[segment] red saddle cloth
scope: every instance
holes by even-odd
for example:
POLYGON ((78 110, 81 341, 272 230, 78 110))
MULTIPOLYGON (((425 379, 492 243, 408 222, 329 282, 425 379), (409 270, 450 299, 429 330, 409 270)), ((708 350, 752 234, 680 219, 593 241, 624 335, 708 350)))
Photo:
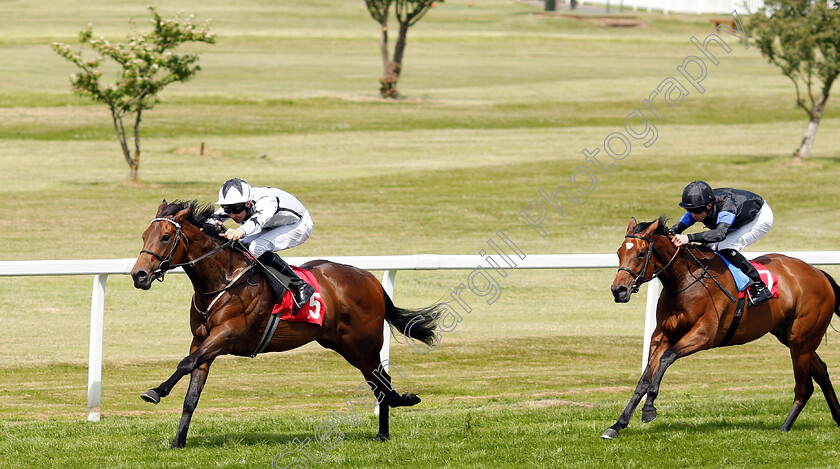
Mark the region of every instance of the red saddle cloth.
POLYGON ((295 311, 291 292, 287 291, 283 296, 282 300, 275 305, 271 314, 280 314, 280 319, 293 322, 304 322, 318 325, 322 325, 325 311, 325 305, 321 296, 321 292, 319 283, 315 276, 309 271, 292 265, 293 270, 298 274, 298 276, 315 288, 315 293, 311 296, 309 302, 295 311))
MULTIPOLYGON (((778 298, 779 294, 779 287, 777 279, 765 266, 757 262, 749 260, 756 269, 765 285, 771 290, 772 298, 778 298)), ((751 289, 746 287, 739 295, 739 299, 745 297, 751 289)))

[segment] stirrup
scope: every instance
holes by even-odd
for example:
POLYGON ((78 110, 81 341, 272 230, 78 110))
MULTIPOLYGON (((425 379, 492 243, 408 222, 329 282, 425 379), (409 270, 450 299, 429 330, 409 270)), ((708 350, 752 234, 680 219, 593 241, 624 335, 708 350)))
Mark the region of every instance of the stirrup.
POLYGON ((298 286, 294 286, 290 289, 292 294, 292 298, 295 305, 298 309, 306 305, 311 297, 315 292, 314 288, 310 285, 304 281, 302 281, 302 285, 298 286))
POLYGON ((750 295, 749 304, 751 307, 761 302, 772 298, 772 291, 764 285, 755 288, 755 295, 750 295))

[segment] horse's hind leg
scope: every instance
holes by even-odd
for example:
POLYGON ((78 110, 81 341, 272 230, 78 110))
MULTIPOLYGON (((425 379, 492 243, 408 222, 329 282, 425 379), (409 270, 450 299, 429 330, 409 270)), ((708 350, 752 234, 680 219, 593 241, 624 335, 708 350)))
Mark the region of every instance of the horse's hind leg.
POLYGON ((410 393, 398 394, 393 388, 390 374, 385 370, 386 366, 403 377, 408 377, 397 365, 387 360, 380 362, 379 351, 370 346, 356 347, 349 345, 336 349, 349 363, 357 367, 361 372, 367 383, 371 388, 379 406, 379 428, 376 439, 383 442, 390 439, 389 424, 389 407, 413 406, 421 401, 417 395, 410 393))
POLYGON ((812 357, 815 353, 812 351, 803 352, 800 347, 791 344, 791 352, 795 381, 795 397, 793 406, 780 429, 780 431, 789 431, 798 416, 807 403, 814 390, 813 381, 811 378, 811 371, 812 357))
POLYGON ((359 363, 359 368, 375 395, 379 408, 379 429, 376 439, 383 442, 390 439, 389 424, 389 409, 392 407, 413 406, 421 401, 417 395, 410 393, 398 394, 393 388, 390 374, 385 369, 386 364, 391 369, 397 371, 401 376, 406 377, 405 373, 395 364, 387 360, 379 363, 377 351, 376 360, 367 360, 359 363))
POLYGON ((401 377, 406 378, 407 376, 398 366, 389 360, 382 361, 374 372, 378 378, 384 389, 385 397, 387 404, 391 407, 404 407, 416 405, 421 401, 420 397, 413 393, 406 392, 402 394, 397 393, 393 388, 391 376, 385 369, 386 366, 397 371, 401 377))
POLYGON ((838 400, 828 374, 826 365, 814 351, 811 360, 811 367, 810 369, 811 375, 820 387, 825 397, 834 420, 840 426, 840 403, 838 400))

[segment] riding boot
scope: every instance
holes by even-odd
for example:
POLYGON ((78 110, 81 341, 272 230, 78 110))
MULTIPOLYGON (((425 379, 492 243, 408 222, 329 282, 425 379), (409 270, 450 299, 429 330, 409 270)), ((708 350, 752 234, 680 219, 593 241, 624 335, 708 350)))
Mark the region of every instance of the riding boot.
POLYGON ((286 290, 290 290, 297 309, 306 304, 311 296, 315 292, 314 288, 299 277, 289 265, 275 253, 270 251, 259 256, 258 260, 267 266, 277 270, 279 276, 270 271, 267 276, 272 289, 278 302, 279 302, 286 290))
POLYGON ((755 268, 739 251, 732 249, 726 249, 718 251, 722 254, 734 265, 746 274, 752 282, 755 294, 750 297, 749 305, 752 306, 765 300, 772 298, 772 293, 767 287, 761 278, 758 272, 755 268))

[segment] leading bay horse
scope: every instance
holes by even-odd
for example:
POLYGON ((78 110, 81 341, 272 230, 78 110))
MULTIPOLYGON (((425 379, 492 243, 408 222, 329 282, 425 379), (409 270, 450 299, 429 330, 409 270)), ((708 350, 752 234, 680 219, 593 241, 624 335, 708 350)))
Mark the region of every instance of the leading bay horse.
POLYGON ((656 327, 651 338, 648 363, 628 404, 616 422, 603 433, 602 438, 613 439, 627 426, 633 413, 643 396, 648 396, 642 411, 642 420, 646 423, 656 418, 655 402, 665 370, 676 360, 696 352, 724 345, 739 345, 755 340, 770 333, 790 349, 795 380, 793 407, 779 430, 788 431, 814 391, 813 380, 818 383, 826 399, 834 421, 840 426, 840 407, 825 365, 816 352, 834 313, 840 316, 840 287, 829 275, 797 259, 778 254, 770 254, 756 258, 778 279, 780 296, 747 308, 733 334, 726 334, 732 325, 736 306, 723 290, 737 294, 735 284, 722 259, 713 252, 703 251, 692 246, 674 247, 663 216, 653 222, 637 224, 635 219, 631 220, 624 240, 618 251, 620 266, 611 288, 615 302, 626 303, 641 284, 658 277, 664 287, 657 304, 656 327), (727 335, 732 339, 723 343, 727 335))
MULTIPOLYGON (((212 207, 199 205, 196 201, 168 203, 164 200, 150 225, 143 234, 143 249, 131 273, 136 288, 148 290, 155 279, 161 280, 169 269, 182 265, 192 283, 194 290, 190 308, 190 325, 193 337, 188 356, 179 363, 174 374, 159 386, 141 394, 144 400, 156 404, 169 393, 183 376, 190 374, 190 384, 185 398, 182 416, 172 444, 172 448, 185 446, 188 428, 213 360, 220 355, 253 356, 268 322, 275 299, 265 277, 243 251, 218 236, 218 225, 211 224, 212 207)), ((383 329, 385 321, 407 336, 430 345, 434 342, 436 322, 442 310, 441 304, 414 310, 395 307, 377 279, 369 272, 347 265, 317 259, 302 266, 312 272, 318 280, 326 309, 322 326, 305 323, 281 321, 264 352, 286 351, 313 341, 337 352, 360 371, 373 390, 379 406, 379 430, 376 438, 381 441, 389 439, 389 407, 411 406, 420 402, 420 398, 410 393, 399 394, 392 389, 390 377, 381 365, 379 353, 383 342, 383 329)))

